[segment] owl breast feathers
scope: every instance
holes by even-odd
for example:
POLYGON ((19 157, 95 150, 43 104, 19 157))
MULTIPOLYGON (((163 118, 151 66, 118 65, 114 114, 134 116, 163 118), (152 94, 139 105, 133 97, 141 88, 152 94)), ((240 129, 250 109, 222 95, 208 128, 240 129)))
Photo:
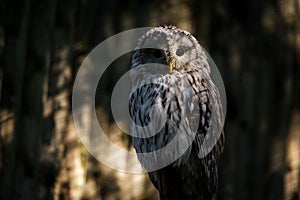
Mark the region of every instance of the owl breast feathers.
POLYGON ((151 29, 141 37, 133 54, 131 75, 132 83, 132 89, 129 106, 130 115, 132 119, 131 130, 133 136, 133 144, 142 165, 148 172, 150 179, 159 192, 161 199, 213 199, 216 193, 218 182, 218 178, 216 157, 223 151, 224 143, 224 135, 222 130, 224 121, 224 116, 219 93, 210 76, 210 68, 208 60, 208 55, 193 36, 187 32, 172 26, 165 26, 151 29), (149 159, 149 154, 154 155, 149 159))

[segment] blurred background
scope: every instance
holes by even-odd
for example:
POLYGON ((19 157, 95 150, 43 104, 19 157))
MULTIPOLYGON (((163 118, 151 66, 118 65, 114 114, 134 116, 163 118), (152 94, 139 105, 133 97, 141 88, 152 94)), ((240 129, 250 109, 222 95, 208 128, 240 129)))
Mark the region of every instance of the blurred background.
MULTIPOLYGON (((220 183, 218 199, 277 199, 296 200, 300 198, 300 0, 214 0, 210 1, 196 0, 152 0, 112 0, 108 1, 86 0, 25 0, 23 1, 0 1, 0 199, 85 199, 158 199, 158 195, 145 174, 129 174, 111 169, 102 164, 89 154, 78 138, 73 122, 71 108, 72 87, 78 68, 88 53, 101 42, 119 32, 138 27, 173 24, 192 33, 208 51, 221 72, 227 93, 227 114, 225 127, 226 139, 225 151, 219 160, 220 183)), ((130 139, 117 128, 111 115, 110 104, 111 91, 119 77, 130 68, 130 56, 124 56, 114 62, 99 83, 102 98, 96 96, 97 103, 96 107, 100 122, 111 139, 124 148, 130 149, 130 139)))

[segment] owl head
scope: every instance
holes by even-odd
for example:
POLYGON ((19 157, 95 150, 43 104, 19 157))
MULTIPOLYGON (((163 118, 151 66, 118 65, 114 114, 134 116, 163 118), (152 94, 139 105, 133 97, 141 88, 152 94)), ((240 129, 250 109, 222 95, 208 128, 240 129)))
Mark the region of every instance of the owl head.
POLYGON ((207 60, 207 55, 205 51, 195 38, 189 32, 180 29, 174 26, 162 26, 151 29, 147 32, 140 38, 137 46, 134 51, 132 61, 132 67, 135 68, 147 64, 152 64, 156 63, 164 66, 164 70, 159 70, 167 74, 186 73, 193 71, 198 71, 208 75, 210 72, 209 66, 207 60))

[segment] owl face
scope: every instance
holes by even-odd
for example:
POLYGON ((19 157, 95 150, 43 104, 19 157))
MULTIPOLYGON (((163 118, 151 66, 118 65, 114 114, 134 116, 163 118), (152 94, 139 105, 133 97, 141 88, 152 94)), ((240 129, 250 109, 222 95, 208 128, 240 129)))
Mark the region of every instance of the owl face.
POLYGON ((132 67, 137 67, 144 64, 157 63, 163 65, 165 73, 187 72, 196 70, 197 71, 206 70, 210 71, 207 63, 205 51, 203 49, 192 35, 186 31, 177 28, 173 26, 166 26, 164 27, 159 27, 152 29, 142 36, 133 54, 132 67))

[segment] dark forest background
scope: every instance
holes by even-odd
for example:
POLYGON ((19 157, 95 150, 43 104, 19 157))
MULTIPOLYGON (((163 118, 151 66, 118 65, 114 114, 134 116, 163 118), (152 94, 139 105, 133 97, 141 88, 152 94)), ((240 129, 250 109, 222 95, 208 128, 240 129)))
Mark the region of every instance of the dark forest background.
MULTIPOLYGON (((300 0, 215 0, 211 1, 195 0, 112 0, 108 1, 86 0, 33 0, 11 1, 0 1, 0 199, 158 199, 157 194, 145 175, 127 174, 106 167, 91 156, 80 142, 73 124, 71 105, 72 86, 78 69, 85 56, 102 41, 119 32, 138 27, 173 24, 192 33, 208 51, 221 72, 227 92, 226 141, 225 151, 219 160, 220 186, 218 199, 278 199, 295 200, 300 199, 300 0)), ((97 104, 97 110, 108 133, 114 135, 115 141, 126 139, 111 119, 109 106, 113 83, 120 73, 129 69, 129 59, 115 64, 102 80, 104 94, 97 104)))

